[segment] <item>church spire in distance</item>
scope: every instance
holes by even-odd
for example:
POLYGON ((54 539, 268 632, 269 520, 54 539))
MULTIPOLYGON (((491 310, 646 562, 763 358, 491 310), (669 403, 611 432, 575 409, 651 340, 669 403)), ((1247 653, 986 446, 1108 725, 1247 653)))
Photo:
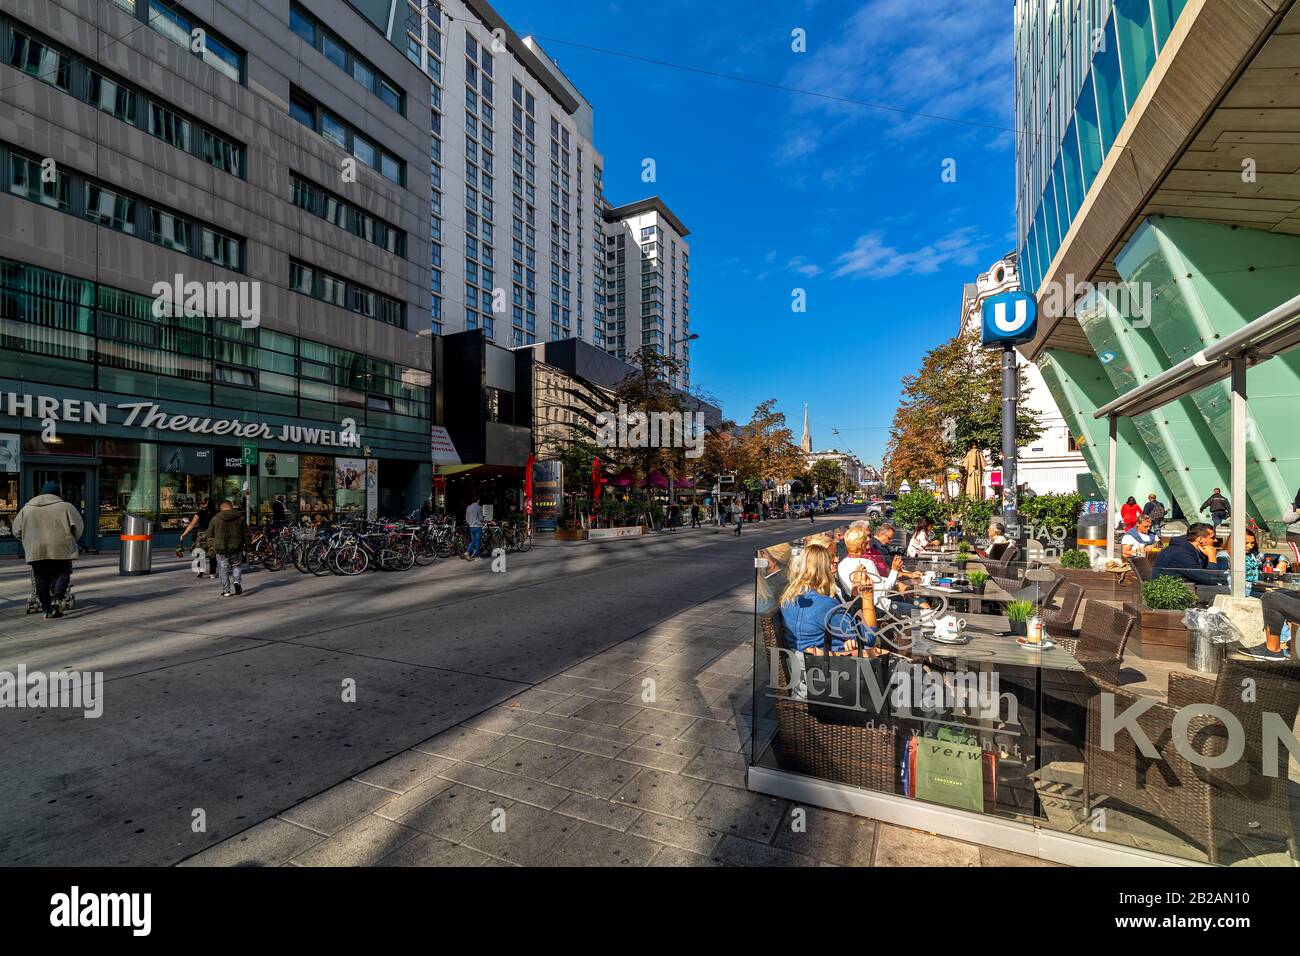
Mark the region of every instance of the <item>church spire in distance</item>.
POLYGON ((807 403, 805 403, 803 430, 801 445, 802 450, 806 453, 812 453, 812 443, 809 424, 809 408, 807 403))

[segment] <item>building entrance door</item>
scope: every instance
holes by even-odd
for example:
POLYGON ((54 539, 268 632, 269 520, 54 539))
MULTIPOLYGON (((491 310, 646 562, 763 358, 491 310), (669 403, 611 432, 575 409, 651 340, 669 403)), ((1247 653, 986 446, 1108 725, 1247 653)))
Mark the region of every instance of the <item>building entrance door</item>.
POLYGON ((30 492, 24 502, 40 494, 45 484, 52 481, 58 484, 58 495, 76 508, 83 518, 84 530, 79 543, 81 550, 97 550, 97 535, 98 521, 95 483, 91 479, 91 470, 83 468, 37 467, 27 466, 26 486, 30 492))

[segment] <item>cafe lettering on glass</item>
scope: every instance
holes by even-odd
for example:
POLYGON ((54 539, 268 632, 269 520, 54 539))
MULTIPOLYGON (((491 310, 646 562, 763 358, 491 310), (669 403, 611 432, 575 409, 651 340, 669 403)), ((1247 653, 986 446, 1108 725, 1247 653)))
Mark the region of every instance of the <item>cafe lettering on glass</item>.
MULTIPOLYGON (((340 447, 361 447, 361 437, 353 430, 342 430, 296 425, 281 425, 277 434, 274 426, 261 422, 244 422, 234 419, 218 419, 182 414, 170 414, 161 406, 151 401, 117 403, 114 407, 124 417, 120 424, 124 427, 237 437, 243 439, 274 439, 288 443, 340 447)), ((10 417, 105 425, 109 424, 108 403, 6 392, 0 394, 0 406, 10 417)))

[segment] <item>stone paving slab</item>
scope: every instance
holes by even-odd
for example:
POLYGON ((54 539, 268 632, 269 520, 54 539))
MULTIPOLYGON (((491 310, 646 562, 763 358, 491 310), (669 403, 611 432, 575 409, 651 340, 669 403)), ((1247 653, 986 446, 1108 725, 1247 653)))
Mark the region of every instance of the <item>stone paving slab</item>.
POLYGON ((749 610, 750 588, 742 586, 590 658, 453 727, 189 861, 217 865, 291 862, 301 865, 470 866, 764 866, 1027 865, 1037 860, 750 792, 744 787, 752 712, 752 620, 734 613, 749 610), (655 681, 653 700, 642 699, 646 679, 655 681))

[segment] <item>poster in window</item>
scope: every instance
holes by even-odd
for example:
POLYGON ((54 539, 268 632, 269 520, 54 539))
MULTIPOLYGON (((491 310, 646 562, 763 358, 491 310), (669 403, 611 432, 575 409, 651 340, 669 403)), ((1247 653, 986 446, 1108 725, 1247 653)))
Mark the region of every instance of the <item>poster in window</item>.
POLYGON ((335 463, 335 493, 336 511, 362 512, 366 505, 366 463, 364 459, 346 458, 336 458, 335 463))
POLYGON ((19 473, 20 457, 20 435, 12 433, 0 433, 0 473, 9 474, 19 473))
POLYGON ((325 456, 303 455, 299 457, 299 512, 304 515, 327 513, 334 510, 334 459, 325 456))
POLYGON ((297 478, 299 474, 299 468, 298 455, 284 452, 262 452, 259 458, 259 476, 265 478, 297 478))
POLYGON ((367 519, 376 521, 378 517, 378 508, 379 488, 378 484, 379 470, 379 462, 375 459, 368 459, 366 463, 365 483, 367 519))
POLYGON ((212 475, 213 455, 211 448, 191 446, 161 445, 159 463, 161 474, 176 475, 212 475))

